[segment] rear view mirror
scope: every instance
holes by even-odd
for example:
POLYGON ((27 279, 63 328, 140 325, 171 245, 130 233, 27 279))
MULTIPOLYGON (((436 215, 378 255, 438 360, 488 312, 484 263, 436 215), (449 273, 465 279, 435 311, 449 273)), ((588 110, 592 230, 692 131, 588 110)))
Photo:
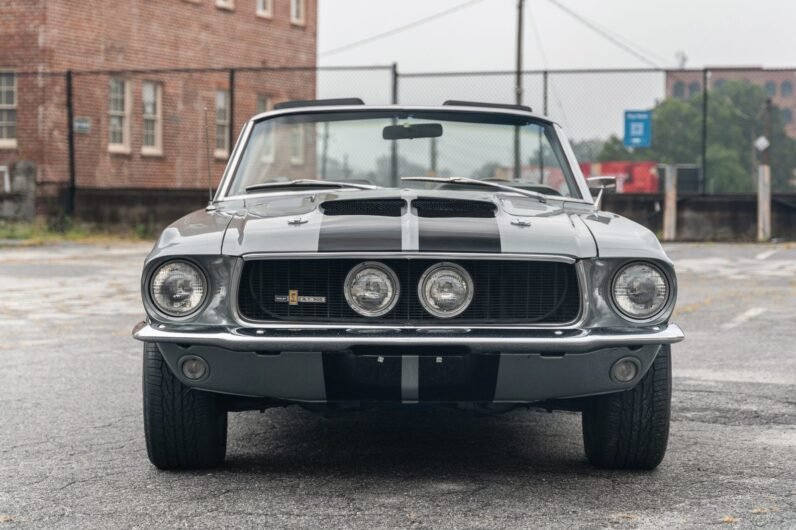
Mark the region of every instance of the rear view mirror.
POLYGON ((425 123, 423 124, 406 124, 386 126, 383 130, 383 139, 388 140, 414 139, 419 138, 436 138, 442 136, 443 130, 442 125, 437 123, 425 123))

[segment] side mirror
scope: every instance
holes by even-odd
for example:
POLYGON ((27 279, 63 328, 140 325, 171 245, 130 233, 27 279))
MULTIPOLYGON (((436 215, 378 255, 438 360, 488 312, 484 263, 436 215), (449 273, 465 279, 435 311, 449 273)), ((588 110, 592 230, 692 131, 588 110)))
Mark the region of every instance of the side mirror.
POLYGON ((588 177, 586 180, 590 189, 597 189, 599 190, 611 188, 616 188, 616 177, 612 176, 597 176, 593 177, 588 177))
POLYGON ((612 176, 596 176, 596 177, 587 177, 587 183, 590 190, 600 190, 594 202, 596 208, 599 209, 604 192, 607 189, 616 188, 616 177, 612 176))

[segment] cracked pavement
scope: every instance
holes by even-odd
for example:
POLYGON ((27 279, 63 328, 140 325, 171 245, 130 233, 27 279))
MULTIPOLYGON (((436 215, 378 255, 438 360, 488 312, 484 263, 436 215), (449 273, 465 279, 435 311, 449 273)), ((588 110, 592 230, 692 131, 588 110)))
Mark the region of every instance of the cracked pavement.
POLYGON ((655 472, 618 472, 595 470, 583 457, 579 414, 516 411, 496 417, 455 411, 364 411, 326 418, 295 408, 231 414, 227 466, 210 472, 160 472, 149 464, 144 445, 141 412, 141 345, 129 337, 132 326, 144 317, 138 293, 140 267, 149 246, 126 244, 112 246, 66 245, 0 250, 0 528, 237 528, 241 527, 348 528, 478 528, 537 527, 697 528, 715 524, 737 527, 796 528, 796 245, 671 244, 666 248, 676 263, 680 280, 678 309, 674 320, 684 327, 688 340, 674 347, 673 420, 668 454, 655 472))

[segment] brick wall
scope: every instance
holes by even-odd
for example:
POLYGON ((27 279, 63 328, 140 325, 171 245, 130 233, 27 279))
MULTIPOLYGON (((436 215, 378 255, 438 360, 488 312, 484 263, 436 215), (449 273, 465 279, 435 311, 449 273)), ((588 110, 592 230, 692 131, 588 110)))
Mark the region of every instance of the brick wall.
MULTIPOLYGON (((0 165, 11 165, 18 160, 30 160, 37 164, 41 195, 54 196, 69 182, 65 76, 35 73, 73 71, 74 117, 89 127, 74 134, 77 188, 146 189, 206 189, 208 168, 205 146, 205 106, 208 110, 211 144, 215 143, 215 91, 230 89, 228 71, 142 73, 154 69, 219 69, 234 66, 267 67, 315 67, 316 54, 316 0, 307 0, 304 25, 291 23, 288 0, 273 0, 273 17, 266 18, 256 15, 256 0, 235 0, 233 9, 218 8, 215 0, 130 0, 123 2, 76 2, 72 0, 3 0, 0 5, 0 68, 17 71, 17 103, 18 144, 16 149, 0 149, 0 165), (135 70, 117 75, 129 84, 129 153, 109 153, 109 74, 81 72, 85 70, 135 70), (143 123, 142 82, 155 81, 161 85, 162 154, 154 156, 142 152, 143 123)), ((315 97, 315 71, 305 70, 238 72, 234 89, 232 124, 232 143, 246 120, 256 112, 257 94, 267 95, 272 103, 288 99, 310 99, 315 97)), ((217 184, 226 163, 225 157, 211 156, 210 173, 217 184)))
MULTIPOLYGON (((773 83, 774 92, 771 96, 772 103, 781 109, 790 109, 792 118, 790 122, 785 124, 785 131, 792 137, 796 137, 796 70, 781 70, 757 68, 739 69, 722 68, 709 71, 708 90, 712 89, 726 81, 746 81, 764 88, 769 84, 773 83), (782 91, 783 83, 789 83, 793 90, 789 95, 782 91)), ((699 71, 668 71, 666 77, 666 96, 674 97, 676 84, 681 83, 684 90, 684 97, 702 93, 703 87, 703 73, 699 71)))

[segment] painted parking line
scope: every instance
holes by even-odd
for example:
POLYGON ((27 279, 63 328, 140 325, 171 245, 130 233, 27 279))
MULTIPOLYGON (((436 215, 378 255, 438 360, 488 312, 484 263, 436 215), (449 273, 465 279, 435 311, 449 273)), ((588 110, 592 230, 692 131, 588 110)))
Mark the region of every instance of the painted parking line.
POLYGON ((750 320, 767 312, 767 308, 751 308, 743 313, 742 313, 737 316, 732 320, 722 325, 722 329, 731 329, 739 326, 750 320))
POLYGON ((774 254, 779 250, 777 249, 773 249, 771 250, 765 251, 758 254, 754 257, 758 260, 764 260, 768 258, 774 254))

